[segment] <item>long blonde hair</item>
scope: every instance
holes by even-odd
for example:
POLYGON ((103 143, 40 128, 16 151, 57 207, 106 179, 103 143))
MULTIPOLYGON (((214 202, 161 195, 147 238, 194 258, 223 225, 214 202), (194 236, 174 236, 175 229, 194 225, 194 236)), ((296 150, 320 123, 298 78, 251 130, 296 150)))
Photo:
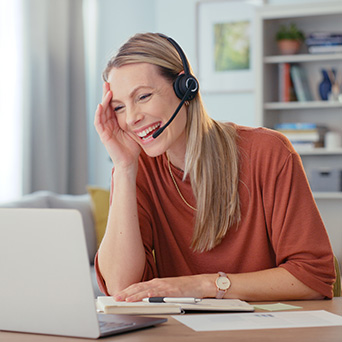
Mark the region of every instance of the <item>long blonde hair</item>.
MULTIPOLYGON (((192 244, 193 250, 200 252, 209 251, 219 244, 231 226, 240 221, 241 217, 238 188, 239 178, 238 150, 236 141, 237 137, 236 129, 234 124, 226 124, 216 121, 209 117, 204 107, 200 93, 188 105, 186 130, 187 142, 185 160, 184 178, 189 175, 197 206, 192 244)), ((162 76, 173 82, 183 69, 183 65, 178 53, 172 45, 164 38, 154 33, 147 33, 143 34, 137 34, 131 38, 122 46, 117 54, 108 63, 102 77, 107 80, 110 70, 114 67, 118 68, 124 65, 134 63, 148 63, 158 66, 162 76)))

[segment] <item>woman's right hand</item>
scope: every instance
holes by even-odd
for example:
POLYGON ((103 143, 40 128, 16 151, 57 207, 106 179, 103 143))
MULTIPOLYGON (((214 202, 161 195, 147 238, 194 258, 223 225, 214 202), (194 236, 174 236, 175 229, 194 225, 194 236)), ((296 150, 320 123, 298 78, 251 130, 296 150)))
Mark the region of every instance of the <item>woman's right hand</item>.
POLYGON ((116 169, 119 165, 125 168, 137 163, 136 162, 141 150, 140 146, 125 132, 120 128, 114 111, 111 105, 112 94, 109 85, 106 81, 103 85, 103 92, 102 103, 97 106, 94 123, 96 130, 99 135, 101 140, 110 156, 116 169))

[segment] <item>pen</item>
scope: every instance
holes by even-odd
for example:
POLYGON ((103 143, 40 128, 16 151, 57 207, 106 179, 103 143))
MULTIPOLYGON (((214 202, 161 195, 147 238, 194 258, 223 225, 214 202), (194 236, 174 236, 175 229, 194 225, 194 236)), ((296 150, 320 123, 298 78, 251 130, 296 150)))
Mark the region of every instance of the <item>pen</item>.
POLYGON ((195 304, 201 301, 201 299, 190 297, 150 297, 148 298, 144 298, 143 300, 144 302, 155 303, 174 303, 183 304, 181 303, 188 304, 195 304))

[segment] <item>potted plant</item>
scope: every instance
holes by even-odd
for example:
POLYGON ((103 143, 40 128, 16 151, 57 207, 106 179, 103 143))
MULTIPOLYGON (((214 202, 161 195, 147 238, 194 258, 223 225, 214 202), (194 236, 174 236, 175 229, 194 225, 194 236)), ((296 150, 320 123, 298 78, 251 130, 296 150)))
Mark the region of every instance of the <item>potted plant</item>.
POLYGON ((283 54, 294 54, 298 52, 300 47, 302 43, 305 39, 304 33, 300 30, 297 28, 296 24, 292 23, 288 24, 290 25, 282 25, 280 26, 275 38, 278 43, 278 47, 282 55, 283 54))

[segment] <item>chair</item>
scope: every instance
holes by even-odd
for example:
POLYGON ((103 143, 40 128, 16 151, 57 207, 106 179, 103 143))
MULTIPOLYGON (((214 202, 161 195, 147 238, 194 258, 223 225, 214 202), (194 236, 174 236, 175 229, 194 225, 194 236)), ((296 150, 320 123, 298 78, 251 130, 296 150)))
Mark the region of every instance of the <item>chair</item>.
POLYGON ((336 273, 336 279, 334 284, 333 285, 333 296, 336 297, 341 297, 341 275, 339 263, 335 255, 334 260, 335 267, 336 273))

